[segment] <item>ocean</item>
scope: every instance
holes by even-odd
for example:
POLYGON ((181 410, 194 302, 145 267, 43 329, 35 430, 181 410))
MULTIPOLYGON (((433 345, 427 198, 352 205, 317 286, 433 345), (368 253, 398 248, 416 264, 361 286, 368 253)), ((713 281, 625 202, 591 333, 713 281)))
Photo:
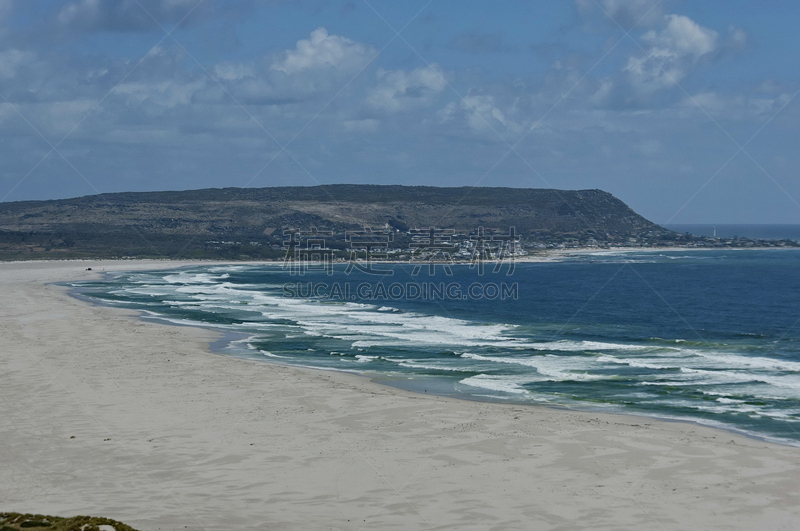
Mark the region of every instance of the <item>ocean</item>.
POLYGON ((716 236, 722 238, 729 238, 740 237, 754 239, 781 240, 786 239, 800 241, 800 225, 796 224, 681 224, 670 224, 663 227, 681 233, 688 232, 696 236, 705 236, 709 237, 716 236))
POLYGON ((412 390, 471 399, 535 404, 693 421, 789 444, 800 444, 800 250, 715 250, 586 253, 563 257, 559 262, 468 265, 358 264, 286 269, 280 264, 211 266, 202 264, 176 270, 112 273, 99 281, 69 283, 79 295, 101 303, 143 311, 143 316, 178 324, 214 328, 226 334, 218 352, 228 355, 309 367, 357 372, 380 382, 412 390))

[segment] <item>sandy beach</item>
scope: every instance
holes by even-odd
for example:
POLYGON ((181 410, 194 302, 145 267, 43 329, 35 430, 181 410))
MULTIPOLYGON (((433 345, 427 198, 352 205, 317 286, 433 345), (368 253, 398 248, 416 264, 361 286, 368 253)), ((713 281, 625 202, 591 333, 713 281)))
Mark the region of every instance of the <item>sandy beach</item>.
POLYGON ((506 404, 481 403, 406 392, 348 374, 307 370, 214 355, 207 346, 219 336, 203 329, 167 325, 139 320, 135 312, 91 305, 70 296, 65 288, 47 283, 96 277, 102 271, 179 266, 178 262, 151 261, 87 262, 0 263, 0 510, 61 515, 91 514, 117 519, 140 530, 295 529, 522 529, 551 530, 796 529, 800 514, 800 448, 778 445, 689 423, 506 404))

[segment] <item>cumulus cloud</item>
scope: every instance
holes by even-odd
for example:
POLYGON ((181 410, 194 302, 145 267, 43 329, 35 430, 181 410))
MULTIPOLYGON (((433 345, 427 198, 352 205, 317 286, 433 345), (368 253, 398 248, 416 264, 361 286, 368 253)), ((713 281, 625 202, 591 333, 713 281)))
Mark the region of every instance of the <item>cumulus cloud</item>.
POLYGON ((136 104, 140 104, 148 99, 150 102, 162 107, 174 107, 178 105, 188 105, 192 100, 193 94, 205 86, 205 82, 201 80, 197 80, 181 84, 173 81, 164 81, 157 83, 125 83, 117 85, 114 90, 115 94, 126 95, 128 100, 136 104))
POLYGON ((665 26, 661 31, 651 30, 645 33, 640 39, 649 46, 644 56, 630 58, 624 70, 630 74, 632 84, 638 91, 648 93, 679 83, 699 61, 717 49, 718 32, 701 26, 685 16, 672 14, 665 17, 665 26))
POLYGON ((214 66, 213 71, 217 79, 228 81, 234 81, 246 78, 254 77, 256 74, 255 66, 251 63, 239 63, 223 62, 214 66))
POLYGON ((464 110, 467 111, 467 120, 470 127, 476 131, 495 130, 507 128, 512 128, 516 129, 516 126, 506 118, 505 114, 496 105, 495 98, 490 95, 468 95, 463 98, 461 104, 464 110))
POLYGON ((500 86, 490 86, 478 93, 467 94, 459 102, 450 102, 437 112, 438 122, 449 130, 463 133, 466 137, 479 138, 483 142, 498 142, 507 137, 507 132, 513 136, 524 133, 525 125, 531 123, 531 95, 521 98, 517 95, 510 94, 500 86))
MULTIPOLYGON (((330 35, 325 28, 321 27, 312 32, 309 38, 298 41, 294 48, 265 56, 261 60, 238 63, 226 61, 215 65, 211 70, 215 79, 225 86, 225 90, 243 104, 277 105, 296 104, 322 93, 340 88, 360 69, 367 65, 377 52, 372 46, 337 35, 330 35)), ((220 97, 219 91, 215 89, 210 91, 220 97)))
POLYGON ((291 74, 311 70, 333 68, 344 70, 353 70, 364 66, 376 53, 371 46, 356 42, 342 36, 330 35, 323 26, 311 32, 310 38, 298 41, 295 49, 284 52, 282 60, 272 65, 272 69, 291 74))
POLYGON ((659 49, 664 49, 681 56, 690 56, 699 57, 711 52, 715 49, 718 35, 715 31, 702 27, 686 16, 672 14, 666 16, 667 25, 661 32, 649 31, 641 39, 659 49))
POLYGON ((4 78, 8 79, 14 77, 22 66, 32 61, 36 58, 36 54, 29 52, 16 49, 10 49, 0 52, 0 78, 4 78))
POLYGON ((432 103, 436 96, 442 92, 447 85, 446 75, 438 65, 433 65, 417 68, 409 72, 403 70, 389 71, 382 69, 378 71, 378 84, 367 91, 367 101, 371 106, 377 109, 390 112, 396 112, 411 108, 426 106, 432 103))

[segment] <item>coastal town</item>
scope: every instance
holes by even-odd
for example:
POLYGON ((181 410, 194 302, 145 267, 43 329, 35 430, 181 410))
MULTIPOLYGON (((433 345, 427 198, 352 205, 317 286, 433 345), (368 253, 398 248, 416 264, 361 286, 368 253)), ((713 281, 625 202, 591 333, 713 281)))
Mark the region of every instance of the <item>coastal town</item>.
POLYGON ((387 226, 377 229, 368 228, 342 231, 322 230, 313 227, 307 230, 288 228, 281 231, 271 228, 265 231, 267 239, 261 241, 209 240, 205 242, 206 249, 219 252, 240 252, 245 254, 261 247, 261 254, 286 259, 302 259, 314 261, 345 261, 356 256, 372 260, 411 261, 445 261, 462 262, 480 259, 489 260, 515 259, 529 256, 546 255, 554 251, 580 250, 649 249, 684 248, 693 249, 758 248, 800 248, 800 242, 792 239, 766 239, 739 237, 700 236, 663 229, 625 238, 575 237, 569 235, 541 233, 521 237, 512 226, 506 230, 480 227, 470 232, 431 227, 409 229, 405 231, 387 226))

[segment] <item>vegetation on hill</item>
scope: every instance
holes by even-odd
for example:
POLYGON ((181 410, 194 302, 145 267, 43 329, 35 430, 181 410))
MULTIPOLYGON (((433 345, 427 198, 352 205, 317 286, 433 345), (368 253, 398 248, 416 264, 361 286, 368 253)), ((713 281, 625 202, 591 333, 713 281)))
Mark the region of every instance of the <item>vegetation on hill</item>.
POLYGON ((38 530, 49 531, 135 531, 132 527, 117 521, 101 517, 79 516, 67 518, 34 514, 6 513, 0 513, 0 531, 38 530))
MULTIPOLYGON (((236 188, 103 194, 70 199, 0 203, 0 259, 77 258, 167 258, 274 259, 284 256, 287 231, 326 231, 325 246, 345 252, 348 246, 347 232, 369 229, 391 231, 395 250, 409 249, 414 229, 447 229, 466 240, 482 229, 501 235, 513 230, 523 249, 533 251, 557 247, 690 245, 704 239, 669 231, 645 219, 612 195, 600 190, 566 190, 474 187, 451 188, 424 186, 342 185, 306 187, 236 188)), ((733 242, 712 241, 707 245, 729 245, 733 242)))
POLYGON ((623 241, 632 237, 664 238, 674 234, 644 219, 611 194, 598 190, 571 191, 499 188, 456 188, 361 185, 329 185, 312 187, 282 187, 251 189, 228 188, 170 192, 150 192, 105 194, 62 200, 0 203, 0 258, 10 259, 78 257, 247 258, 277 258, 282 256, 285 229, 309 230, 313 227, 337 235, 333 239, 343 243, 345 231, 367 228, 391 228, 401 240, 408 229, 438 227, 467 234, 481 227, 507 232, 511 226, 526 241, 550 244, 569 240, 623 241))

